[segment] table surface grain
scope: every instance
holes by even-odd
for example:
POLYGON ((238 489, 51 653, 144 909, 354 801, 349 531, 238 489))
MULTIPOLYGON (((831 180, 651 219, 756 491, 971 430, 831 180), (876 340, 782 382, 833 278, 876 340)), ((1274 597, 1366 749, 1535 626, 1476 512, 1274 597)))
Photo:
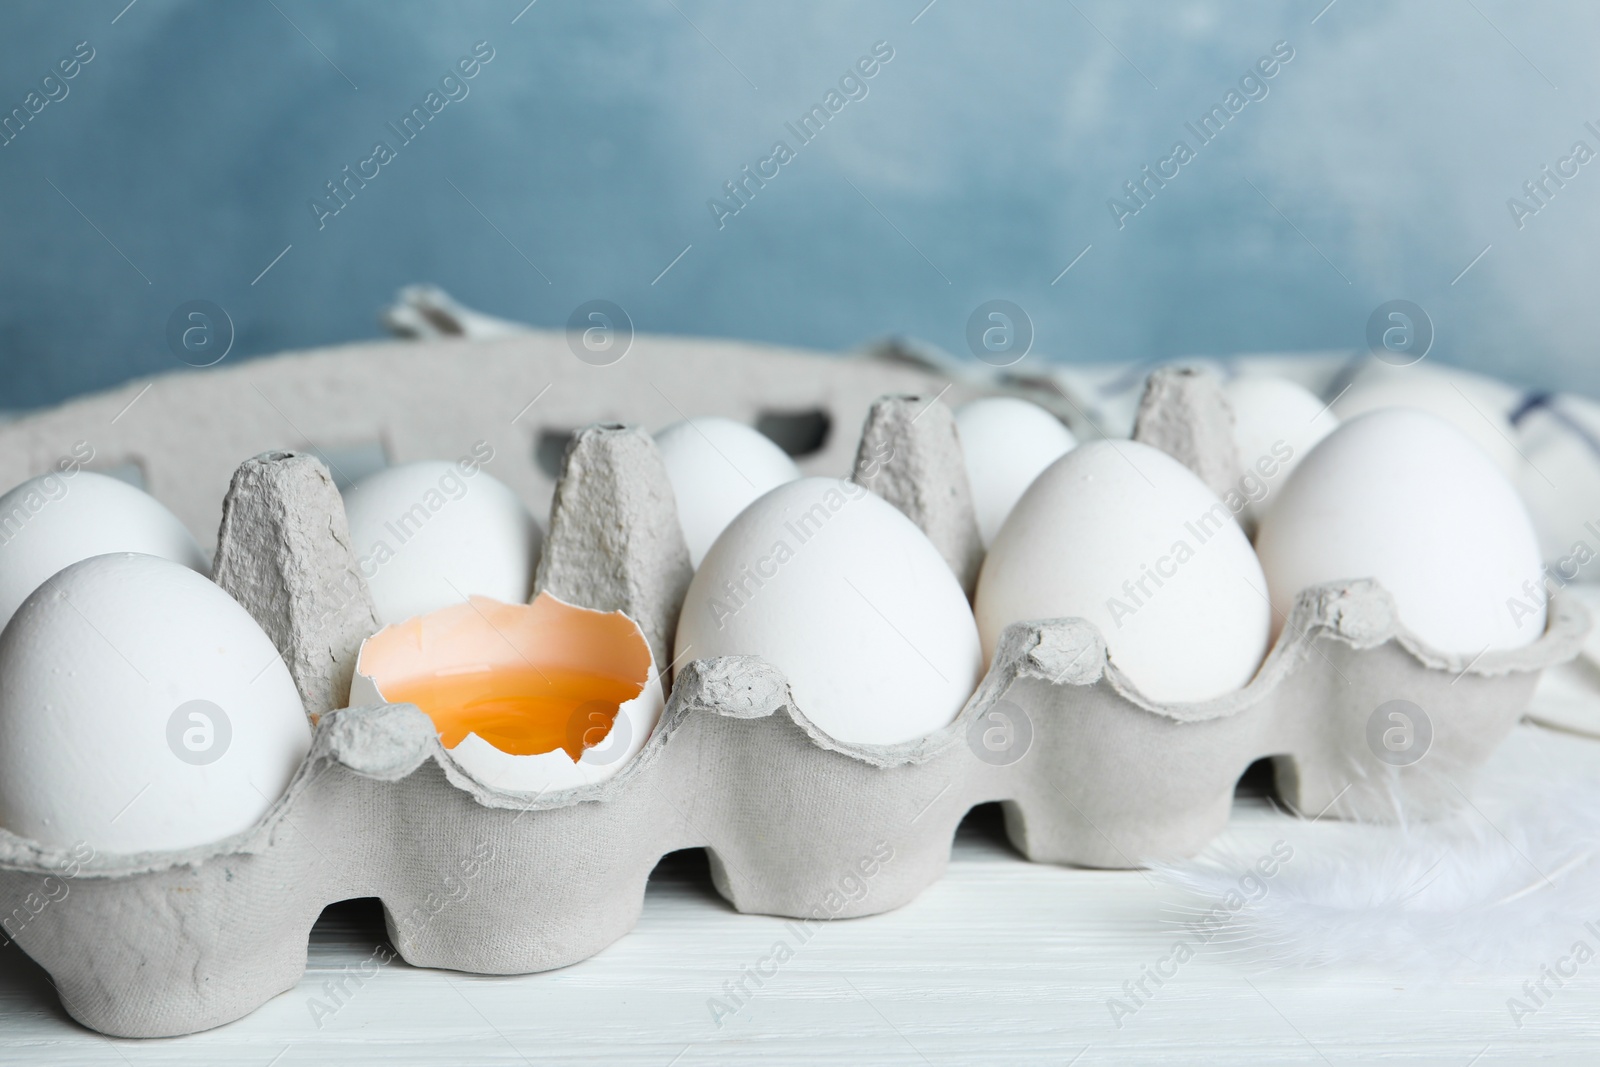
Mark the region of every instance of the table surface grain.
MULTIPOLYGON (((201 1064, 611 1064, 690 1067, 709 1063, 1051 1064, 1058 1065, 1217 1063, 1330 1064, 1392 1062, 1467 1065, 1600 1062, 1600 973, 1582 975, 1518 1028, 1505 1003, 1528 975, 1516 973, 1416 977, 1351 966, 1269 972, 1207 944, 1133 1014, 1116 1025, 1107 1002, 1171 947, 1179 893, 1148 873, 1079 870, 1027 863, 1006 843, 995 807, 976 808, 958 832, 947 876, 907 906, 882 916, 825 924, 730 1014, 715 1019, 712 1000, 783 938, 796 941, 781 919, 737 914, 714 893, 702 852, 669 855, 651 878, 638 928, 593 958, 558 971, 518 977, 480 977, 388 963, 335 1004, 323 984, 388 944, 376 902, 351 902, 329 908, 311 936, 308 970, 300 983, 239 1022, 182 1039, 117 1041, 87 1031, 63 1014, 46 974, 13 946, 0 952, 0 1062, 36 1065, 201 1064)), ((1600 741, 1524 723, 1497 753, 1489 768, 1502 789, 1600 777, 1600 741)), ((1236 855, 1254 856, 1287 834, 1300 846, 1349 828, 1293 819, 1257 796, 1243 794, 1221 844, 1236 855)))

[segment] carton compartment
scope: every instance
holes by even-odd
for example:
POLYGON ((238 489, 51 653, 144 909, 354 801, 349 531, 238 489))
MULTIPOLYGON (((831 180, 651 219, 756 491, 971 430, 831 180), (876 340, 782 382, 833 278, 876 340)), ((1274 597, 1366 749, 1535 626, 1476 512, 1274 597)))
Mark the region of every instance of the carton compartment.
MULTIPOLYGON (((196 850, 83 859, 0 831, 0 897, 5 932, 52 975, 67 1012, 88 1027, 114 1036, 173 1036, 239 1019, 301 978, 310 928, 327 905, 354 898, 379 898, 394 948, 410 964, 504 975, 563 967, 599 952, 638 922, 649 872, 667 852, 703 847, 718 891, 738 910, 816 921, 881 913, 906 903, 943 874, 956 826, 975 804, 1001 802, 1009 838, 1030 861, 1119 869, 1195 854, 1226 825, 1237 779, 1256 760, 1270 756, 1281 799, 1301 814, 1378 819, 1439 815, 1465 803, 1472 775, 1519 719, 1543 668, 1576 655, 1589 624, 1581 605, 1557 596, 1539 642, 1470 661, 1429 648, 1406 629, 1386 591, 1369 580, 1306 589, 1282 635, 1248 687, 1204 704, 1164 705, 1147 700, 1108 657, 1102 634, 1081 618, 1021 622, 1007 628, 992 667, 953 724, 913 742, 883 747, 838 743, 814 728, 778 669, 752 656, 680 663, 660 722, 640 753, 611 779, 545 795, 498 791, 472 778, 440 743, 433 721, 408 703, 343 707, 359 642, 377 628, 344 531, 342 504, 326 467, 310 454, 279 450, 241 465, 224 506, 216 575, 277 641, 317 724, 312 750, 285 794, 249 832, 196 850), (1432 736, 1428 758, 1407 767, 1386 764, 1369 740, 1374 708, 1400 698, 1428 710, 1432 736)), ((589 609, 626 612, 644 631, 657 665, 665 665, 689 572, 670 487, 648 434, 611 423, 578 430, 565 448, 536 586, 589 609)), ((929 395, 885 397, 868 410, 861 454, 899 460, 855 475, 919 523, 970 589, 976 527, 949 410, 929 395)), ((1210 385, 1182 373, 1153 379, 1139 423, 1190 467, 1227 480, 1210 385)))

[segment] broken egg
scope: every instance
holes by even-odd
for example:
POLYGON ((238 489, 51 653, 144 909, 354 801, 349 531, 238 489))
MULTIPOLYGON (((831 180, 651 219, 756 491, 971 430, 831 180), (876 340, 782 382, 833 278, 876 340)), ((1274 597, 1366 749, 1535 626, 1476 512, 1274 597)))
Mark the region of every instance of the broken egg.
POLYGON ((1054 415, 1038 405, 1013 397, 990 397, 971 401, 955 411, 955 421, 968 476, 982 544, 988 548, 1010 511, 1036 477, 1077 443, 1075 436, 1054 415))
POLYGON ((0 824, 12 832, 58 848, 84 843, 96 849, 121 854, 189 848, 214 842, 252 827, 283 793, 311 746, 311 729, 291 674, 270 639, 247 611, 217 585, 184 565, 147 555, 120 552, 77 562, 53 577, 26 599, 0 638, 0 824))
POLYGON ((115 478, 74 468, 30 478, 0 497, 0 627, 4 626, 26 597, 46 580, 69 565, 88 558, 114 552, 136 552, 167 559, 204 574, 209 566, 193 536, 175 515, 148 493, 115 478))
POLYGON ((510 488, 481 469, 484 457, 475 452, 473 458, 455 462, 429 461, 401 464, 359 479, 342 492, 357 566, 369 587, 379 621, 389 625, 461 602, 476 594, 507 602, 527 601, 543 534, 534 516, 510 488))
POLYGON ((674 491, 678 515, 693 567, 699 567, 707 551, 720 533, 748 504, 779 485, 796 480, 802 475, 793 461, 779 446, 754 428, 727 418, 702 417, 676 423, 655 434, 656 444, 674 491))
POLYGON ((573 606, 544 591, 530 604, 510 604, 479 596, 385 628, 361 644, 350 704, 412 703, 434 720, 442 743, 460 767, 485 786, 508 792, 548 792, 600 781, 618 772, 644 745, 664 708, 664 695, 649 646, 638 625, 621 612, 604 612, 573 606))
POLYGON ((807 478, 776 488, 746 508, 717 539, 690 583, 679 619, 674 655, 680 660, 742 655, 758 656, 783 673, 799 709, 828 736, 845 742, 891 744, 917 739, 952 722, 978 683, 982 664, 977 631, 965 594, 945 559, 921 530, 894 506, 858 484, 827 478, 807 478))

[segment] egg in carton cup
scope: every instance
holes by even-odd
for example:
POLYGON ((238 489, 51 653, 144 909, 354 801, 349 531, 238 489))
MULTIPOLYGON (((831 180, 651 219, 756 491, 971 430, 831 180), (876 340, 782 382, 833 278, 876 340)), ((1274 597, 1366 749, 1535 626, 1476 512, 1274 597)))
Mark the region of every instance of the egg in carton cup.
MULTIPOLYGON (((227 500, 215 575, 278 644, 316 726, 310 752, 283 795, 249 831, 200 848, 116 857, 48 846, 0 831, 0 892, 7 934, 50 973, 69 1014, 107 1035, 154 1037, 196 1032, 243 1016, 301 979, 310 928, 331 902, 379 897, 394 950, 410 964, 489 974, 531 973, 582 961, 629 931, 638 920, 649 873, 668 851, 705 848, 717 890, 741 912, 787 916, 802 925, 893 910, 941 876, 956 826, 975 803, 1001 802, 1009 838, 1029 860, 1120 869, 1196 853, 1226 825, 1236 780, 1254 760, 1271 757, 1283 801, 1303 813, 1375 818, 1442 813, 1463 801, 1469 778, 1519 718, 1542 668, 1575 655, 1588 624, 1580 608, 1557 596, 1537 642, 1471 660, 1433 650, 1407 630, 1385 589, 1367 579, 1305 589, 1264 663, 1245 687, 1196 704, 1152 701, 1118 667, 1094 623, 1069 617, 1008 625, 978 686, 952 723, 905 741, 842 742, 816 724, 782 672, 755 656, 685 657, 667 693, 668 654, 692 574, 667 476, 648 434, 599 424, 575 433, 566 453, 531 607, 462 605, 454 618, 378 634, 345 537, 341 501, 319 460, 291 452, 266 453, 240 467, 227 500), (559 759, 535 760, 461 740, 475 734, 517 747, 481 721, 443 726, 414 705, 372 699, 436 675, 415 668, 474 618, 521 649, 565 628, 576 658, 601 656, 620 687, 604 745, 569 739, 559 759), (1375 711, 1395 702, 1428 710, 1427 761, 1386 759, 1372 732, 1395 728, 1375 711), (619 766, 586 776, 580 768, 610 759, 619 766)), ((965 590, 973 589, 982 555, 952 415, 939 401, 893 395, 871 407, 854 476, 924 531, 965 590)), ((1147 391, 1138 434, 1213 484, 1231 477, 1225 407, 1213 382, 1182 372, 1158 372, 1147 391)))

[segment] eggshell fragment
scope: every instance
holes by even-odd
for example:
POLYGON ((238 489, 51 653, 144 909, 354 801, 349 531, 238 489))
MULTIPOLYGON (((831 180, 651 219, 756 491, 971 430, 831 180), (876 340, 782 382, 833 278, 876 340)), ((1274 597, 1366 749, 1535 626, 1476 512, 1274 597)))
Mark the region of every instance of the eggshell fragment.
POLYGON ((1241 519, 1248 528, 1254 528, 1289 475, 1317 443, 1340 423, 1327 404, 1303 387, 1287 380, 1263 375, 1249 375, 1233 379, 1222 387, 1235 419, 1234 436, 1243 472, 1239 488, 1245 501, 1241 519))
POLYGON ((702 417, 676 423, 655 434, 655 441, 675 493, 678 514, 693 566, 698 567, 717 536, 750 503, 777 486, 800 478, 800 471, 788 454, 754 428, 727 418, 702 417))
POLYGON ((177 517, 151 495, 117 479, 85 470, 47 474, 29 479, 0 496, 0 627, 4 626, 26 597, 45 581, 64 568, 83 559, 114 552, 137 552, 167 559, 203 573, 209 566, 194 538, 177 517))
POLYGON ((1006 517, 1034 479, 1054 461, 1077 445, 1076 438, 1054 415, 1035 404, 1013 397, 989 397, 968 402, 954 413, 981 537, 985 548, 992 543, 1006 517))
POLYGON ((1538 539, 1525 505, 1493 461, 1447 422, 1425 411, 1391 407, 1355 417, 1324 439, 1296 470, 1262 524, 1256 543, 1280 623, 1302 588, 1328 580, 1376 578, 1394 597, 1401 622, 1425 641, 1444 652, 1468 655, 1529 644, 1544 633, 1546 616, 1538 539))
POLYGON ((950 567, 922 531, 896 508, 860 485, 829 478, 807 478, 776 488, 746 508, 717 539, 691 583, 680 615, 675 654, 679 659, 742 655, 759 656, 785 675, 799 709, 834 740, 890 745, 919 738, 953 721, 976 686, 982 666, 978 636, 969 605, 950 567))
POLYGON ((84 559, 61 572, 26 599, 0 638, 0 826, 42 843, 66 848, 82 842, 111 854, 180 849, 209 843, 250 828, 283 792, 310 747, 311 730, 291 675, 268 637, 242 607, 209 580, 180 564, 148 555, 120 553, 84 559))
POLYGON ((353 551, 370 590, 379 622, 393 624, 479 595, 509 602, 527 601, 542 537, 540 527, 520 498, 508 487, 482 470, 475 459, 457 462, 427 461, 392 466, 359 480, 343 492, 353 551))
POLYGON ((622 612, 600 612, 574 606, 543 592, 530 604, 508 604, 480 597, 387 627, 361 645, 350 703, 414 703, 432 718, 455 762, 485 786, 509 792, 549 792, 601 781, 618 772, 644 746, 664 707, 664 695, 648 645, 639 627, 622 612))
POLYGON ((975 607, 986 658, 993 656, 1003 629, 1013 622, 1068 617, 1084 618, 1098 625, 1114 662, 1147 698, 1166 702, 1203 701, 1248 684, 1264 656, 1270 631, 1267 584, 1252 548, 1226 505, 1187 468, 1159 450, 1135 441, 1088 442, 1062 457, 1035 480, 1007 519, 989 552, 979 582, 975 607))

